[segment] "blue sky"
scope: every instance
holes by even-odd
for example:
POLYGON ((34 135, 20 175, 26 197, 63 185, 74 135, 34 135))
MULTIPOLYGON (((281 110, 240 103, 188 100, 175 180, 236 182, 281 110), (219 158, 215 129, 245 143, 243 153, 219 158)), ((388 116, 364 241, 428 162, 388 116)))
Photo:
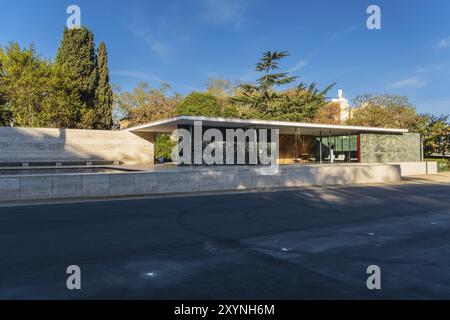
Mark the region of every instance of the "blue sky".
POLYGON ((255 79, 254 64, 263 52, 269 50, 287 50, 292 55, 280 65, 308 83, 317 82, 321 88, 333 82, 339 83, 330 94, 333 98, 341 87, 350 99, 362 93, 391 93, 407 95, 420 112, 449 113, 450 107, 450 0, 419 1, 415 0, 376 1, 354 0, 277 1, 269 0, 171 0, 163 1, 113 0, 91 0, 87 1, 41 0, 0 0, 0 44, 16 41, 23 45, 34 43, 39 55, 54 58, 67 17, 66 11, 67 5, 74 4, 81 6, 82 24, 94 32, 96 42, 104 41, 108 47, 112 82, 119 84, 126 90, 131 88, 138 82, 144 80, 157 87, 161 81, 169 83, 180 93, 204 89, 207 77, 219 77, 233 80, 250 81, 255 79), (366 26, 366 9, 371 4, 379 5, 382 13, 382 30, 368 30, 366 26))

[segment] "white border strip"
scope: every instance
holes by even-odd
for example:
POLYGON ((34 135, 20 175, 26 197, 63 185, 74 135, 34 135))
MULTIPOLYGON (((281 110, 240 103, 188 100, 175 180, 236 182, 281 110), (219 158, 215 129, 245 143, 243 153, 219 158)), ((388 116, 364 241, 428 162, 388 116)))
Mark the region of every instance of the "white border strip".
POLYGON ((386 128, 369 127, 359 126, 337 125, 321 124, 296 122, 282 121, 254 120, 247 120, 231 118, 215 118, 195 116, 184 116, 180 116, 163 120, 151 122, 146 124, 135 126, 124 130, 129 132, 136 131, 148 131, 144 129, 151 129, 155 127, 168 124, 175 125, 181 121, 195 121, 216 122, 217 125, 224 124, 231 124, 254 125, 278 127, 285 127, 308 128, 317 129, 346 130, 368 132, 400 133, 407 133, 408 129, 386 128))

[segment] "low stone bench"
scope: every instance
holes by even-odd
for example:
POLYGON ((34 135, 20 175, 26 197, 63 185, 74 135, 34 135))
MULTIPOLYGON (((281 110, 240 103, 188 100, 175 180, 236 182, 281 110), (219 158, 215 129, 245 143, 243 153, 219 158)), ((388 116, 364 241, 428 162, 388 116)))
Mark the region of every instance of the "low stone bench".
POLYGON ((69 161, 65 160, 61 160, 29 161, 4 162, 0 162, 0 168, 9 167, 50 167, 57 166, 55 167, 68 166, 82 166, 105 165, 120 165, 123 163, 118 160, 113 160, 91 159, 85 160, 73 160, 69 161))

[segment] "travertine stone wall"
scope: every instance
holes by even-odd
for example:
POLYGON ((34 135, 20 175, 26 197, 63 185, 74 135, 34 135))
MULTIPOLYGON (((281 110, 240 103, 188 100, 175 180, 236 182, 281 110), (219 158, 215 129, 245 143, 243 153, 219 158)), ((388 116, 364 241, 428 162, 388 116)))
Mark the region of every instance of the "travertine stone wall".
POLYGON ((22 128, 0 127, 0 162, 62 161, 97 160, 120 161, 126 164, 152 164, 154 161, 154 135, 150 133, 146 133, 139 136, 126 131, 98 130, 59 129, 39 128, 22 128))
POLYGON ((199 167, 178 167, 150 172, 113 173, 95 174, 32 175, 12 176, 0 176, 0 201, 17 201, 21 200, 87 198, 138 195, 180 194, 185 193, 248 190, 256 189, 261 190, 269 190, 290 187, 302 187, 316 185, 337 185, 367 183, 389 183, 401 181, 400 165, 371 164, 367 165, 358 164, 356 165, 308 165, 294 166, 288 165, 280 167, 278 173, 271 175, 263 175, 263 167, 245 166, 199 167))

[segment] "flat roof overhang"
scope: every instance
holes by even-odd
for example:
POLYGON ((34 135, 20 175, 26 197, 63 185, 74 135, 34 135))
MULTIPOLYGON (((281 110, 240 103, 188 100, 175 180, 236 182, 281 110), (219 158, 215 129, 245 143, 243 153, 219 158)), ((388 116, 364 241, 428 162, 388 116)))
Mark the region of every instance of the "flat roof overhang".
POLYGON ((194 121, 201 121, 204 127, 229 128, 245 128, 243 129, 254 128, 279 129, 281 134, 291 134, 297 132, 303 135, 310 135, 319 136, 321 133, 323 136, 332 135, 343 135, 363 133, 398 134, 408 133, 406 129, 383 128, 356 126, 322 124, 282 121, 262 120, 253 120, 229 118, 215 118, 196 116, 189 116, 183 115, 172 118, 153 122, 132 127, 124 130, 131 132, 144 132, 167 133, 172 133, 180 125, 194 125, 194 121))

